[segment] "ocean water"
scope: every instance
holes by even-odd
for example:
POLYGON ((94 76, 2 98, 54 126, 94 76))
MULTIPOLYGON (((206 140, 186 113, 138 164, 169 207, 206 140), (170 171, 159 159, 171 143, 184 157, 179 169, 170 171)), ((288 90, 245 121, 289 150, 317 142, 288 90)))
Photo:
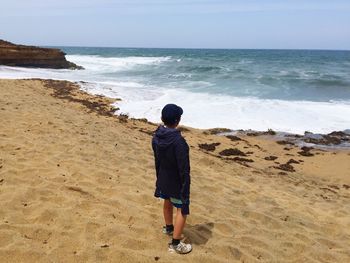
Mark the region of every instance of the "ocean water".
POLYGON ((121 98, 123 102, 118 102, 119 112, 138 118, 146 118, 154 122, 159 122, 161 108, 168 103, 178 103, 184 110, 182 123, 189 126, 203 128, 224 127, 234 129, 273 130, 295 133, 303 133, 307 131, 318 133, 326 133, 336 130, 345 130, 350 128, 350 51, 271 50, 230 50, 172 49, 111 48, 59 47, 67 53, 67 59, 86 68, 80 71, 65 70, 13 68, 0 66, 0 78, 28 78, 37 77, 89 82, 81 84, 83 89, 92 93, 121 98))

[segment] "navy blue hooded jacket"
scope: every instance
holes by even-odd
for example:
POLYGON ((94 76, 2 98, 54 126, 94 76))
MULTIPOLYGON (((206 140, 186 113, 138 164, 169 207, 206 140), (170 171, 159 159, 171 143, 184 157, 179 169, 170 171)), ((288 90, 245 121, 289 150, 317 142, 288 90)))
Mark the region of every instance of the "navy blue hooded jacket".
POLYGON ((182 214, 189 214, 190 183, 190 170, 189 151, 189 147, 185 139, 181 136, 181 132, 176 129, 168 128, 163 126, 159 126, 154 135, 152 141, 152 147, 154 152, 156 173, 157 180, 156 181, 156 187, 155 196, 160 198, 160 194, 181 200, 183 204, 182 209, 182 214))

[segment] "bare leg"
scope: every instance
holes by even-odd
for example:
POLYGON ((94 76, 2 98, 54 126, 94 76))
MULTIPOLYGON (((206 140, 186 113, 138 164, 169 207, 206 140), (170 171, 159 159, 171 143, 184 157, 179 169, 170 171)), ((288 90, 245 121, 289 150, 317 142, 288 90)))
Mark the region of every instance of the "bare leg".
POLYGON ((169 199, 166 199, 164 200, 163 211, 165 222, 166 225, 172 225, 173 223, 173 206, 169 199))
POLYGON ((175 239, 181 239, 182 232, 184 228, 186 220, 186 216, 182 215, 181 210, 180 208, 177 208, 175 223, 173 237, 175 239))

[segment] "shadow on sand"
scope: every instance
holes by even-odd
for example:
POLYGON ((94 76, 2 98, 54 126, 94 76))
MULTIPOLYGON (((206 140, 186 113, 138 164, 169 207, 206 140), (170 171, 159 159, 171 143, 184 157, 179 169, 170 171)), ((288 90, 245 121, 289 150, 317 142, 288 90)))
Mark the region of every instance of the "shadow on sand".
POLYGON ((189 241, 193 244, 199 245, 203 245, 207 243, 208 241, 212 236, 212 230, 214 226, 214 223, 210 222, 209 223, 205 223, 193 225, 187 225, 184 231, 184 234, 189 241))

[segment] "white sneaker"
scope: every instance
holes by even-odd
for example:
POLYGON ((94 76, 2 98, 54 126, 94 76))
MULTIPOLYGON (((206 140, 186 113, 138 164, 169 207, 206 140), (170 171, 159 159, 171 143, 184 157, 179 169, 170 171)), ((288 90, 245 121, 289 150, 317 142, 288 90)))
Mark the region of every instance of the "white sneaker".
POLYGON ((186 244, 182 242, 181 242, 177 245, 176 246, 170 243, 169 242, 169 247, 168 251, 172 253, 175 252, 179 254, 186 254, 191 252, 192 250, 192 245, 190 244, 186 244))

